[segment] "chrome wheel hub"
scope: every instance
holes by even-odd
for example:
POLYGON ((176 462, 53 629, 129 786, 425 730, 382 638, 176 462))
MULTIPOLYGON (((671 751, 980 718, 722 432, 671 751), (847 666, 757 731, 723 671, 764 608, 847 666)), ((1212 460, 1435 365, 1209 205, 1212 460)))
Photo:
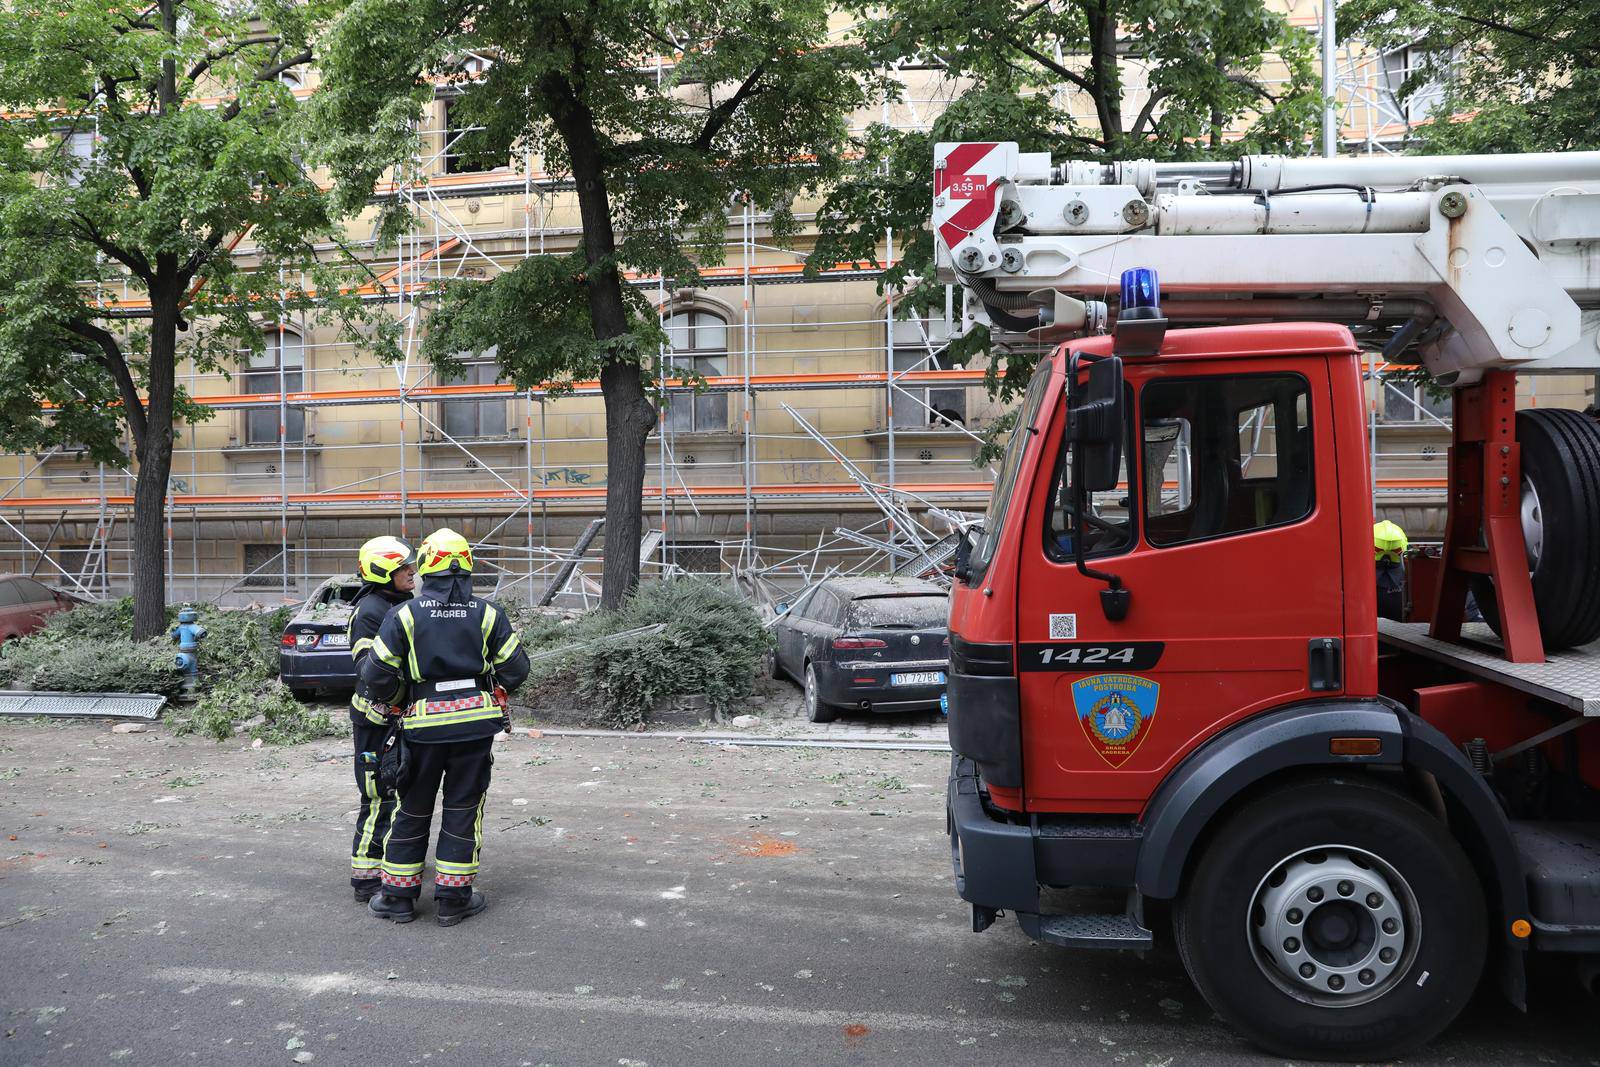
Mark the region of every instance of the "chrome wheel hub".
POLYGON ((1536 570, 1542 553, 1543 545, 1543 532, 1542 509, 1536 487, 1525 475, 1521 481, 1520 514, 1529 570, 1536 570))
POLYGON ((1258 886, 1251 907, 1248 932, 1258 965, 1278 987, 1296 999, 1321 1006, 1344 1007, 1368 1002, 1385 994, 1400 978, 1414 958, 1421 937, 1420 920, 1414 895, 1399 873, 1376 856, 1354 847, 1331 845, 1303 851, 1280 862, 1258 886))

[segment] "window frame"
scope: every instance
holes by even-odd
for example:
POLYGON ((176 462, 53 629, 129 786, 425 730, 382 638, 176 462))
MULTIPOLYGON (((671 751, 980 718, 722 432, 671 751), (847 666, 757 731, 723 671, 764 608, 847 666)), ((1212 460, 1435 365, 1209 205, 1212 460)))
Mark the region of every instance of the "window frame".
MULTIPOLYGON (((287 324, 270 324, 262 328, 263 353, 272 355, 272 366, 251 366, 257 354, 247 349, 240 353, 242 365, 239 374, 245 394, 301 392, 305 387, 306 359, 306 340, 303 332, 287 324), (291 335, 298 341, 299 364, 296 368, 284 366, 283 359, 286 338, 291 335), (271 377, 273 388, 265 390, 257 389, 251 379, 256 377, 271 377), (289 383, 290 376, 299 379, 296 384, 289 383)), ((305 445, 310 431, 308 409, 301 406, 289 404, 284 408, 283 445, 299 448, 305 445), (292 432, 297 416, 299 425, 298 438, 292 432)), ((270 440, 255 440, 252 432, 253 416, 268 412, 275 418, 278 413, 276 408, 248 408, 241 412, 239 440, 245 447, 270 448, 279 446, 276 421, 270 440)))
MULTIPOLYGON (((440 432, 458 440, 475 441, 497 441, 513 436, 509 397, 497 398, 442 399, 438 401, 437 420, 440 432), (469 434, 456 433, 449 425, 451 405, 473 405, 475 430, 469 434), (485 433, 482 429, 485 405, 499 405, 502 428, 498 433, 485 433)), ((446 379, 441 375, 439 385, 477 385, 498 384, 502 376, 502 370, 495 356, 484 357, 480 356, 462 360, 465 380, 446 379), (482 368, 493 368, 494 374, 490 381, 470 381, 474 374, 482 375, 482 368)))
MULTIPOLYGON (((1318 512, 1317 477, 1317 440, 1315 428, 1315 408, 1311 378, 1299 371, 1273 370, 1231 375, 1178 375, 1154 377, 1145 381, 1139 390, 1139 437, 1142 444, 1147 392, 1153 386, 1192 383, 1211 383, 1230 384, 1256 379, 1293 379, 1299 382, 1305 405, 1310 462, 1308 472, 1310 491, 1305 511, 1292 519, 1176 541, 1159 543, 1149 539, 1149 516, 1140 508, 1142 520, 1141 541, 1152 549, 1166 550, 1289 527, 1311 520, 1318 512)), ((1191 508, 1198 502, 1202 484, 1191 469, 1191 508)), ((1203 448, 1191 448, 1191 465, 1202 452, 1203 448)), ((1277 443, 1275 458, 1281 459, 1281 443, 1277 443)), ((1241 411, 1245 409, 1231 413, 1235 424, 1241 411)), ((1275 443, 1279 441, 1276 421, 1274 427, 1275 443)), ((1258 480, 1241 477, 1241 483, 1258 480)))
POLYGON ((274 542, 240 542, 241 562, 241 572, 244 576, 239 583, 240 589, 281 587, 286 577, 293 583, 295 577, 289 570, 298 547, 294 541, 284 545, 274 542), (282 570, 266 570, 251 574, 252 569, 249 564, 249 552, 250 548, 268 548, 278 555, 278 565, 282 570))
MULTIPOLYGON (((661 318, 661 326, 669 339, 665 349, 665 377, 679 377, 684 371, 704 377, 723 376, 732 373, 731 351, 728 344, 728 332, 734 325, 722 311, 700 304, 685 304, 667 309, 661 318), (722 331, 722 347, 698 347, 693 344, 697 331, 713 324, 722 331), (722 368, 711 375, 697 365, 702 361, 722 360, 722 368), (682 349, 676 348, 671 341, 674 330, 682 330, 689 345, 682 349), (688 319, 682 326, 670 326, 671 320, 683 315, 688 319), (701 317, 711 319, 712 323, 698 322, 701 317)), ((682 392, 670 395, 663 420, 666 431, 673 434, 730 434, 734 423, 730 394, 682 392), (710 429, 702 425, 703 410, 702 403, 706 401, 721 401, 722 412, 721 425, 710 429), (675 412, 688 411, 689 425, 674 425, 675 412)))
MULTIPOLYGON (((1084 552, 1084 560, 1117 557, 1133 551, 1141 544, 1143 509, 1142 475, 1143 467, 1143 424, 1135 403, 1135 392, 1131 383, 1124 379, 1125 436, 1123 450, 1124 463, 1127 468, 1128 518, 1128 537, 1121 546, 1084 552)), ((1070 448, 1063 432, 1053 465, 1040 533, 1046 557, 1053 563, 1076 566, 1076 553, 1065 553, 1055 541, 1052 517, 1055 511, 1054 503, 1065 472, 1065 465, 1070 448)))

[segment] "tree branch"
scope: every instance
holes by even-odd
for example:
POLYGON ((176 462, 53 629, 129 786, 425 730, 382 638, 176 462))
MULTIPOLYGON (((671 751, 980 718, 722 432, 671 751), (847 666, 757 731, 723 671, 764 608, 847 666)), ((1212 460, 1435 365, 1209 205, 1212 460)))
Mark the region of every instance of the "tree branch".
POLYGON ((92 358, 112 375, 122 397, 128 424, 133 436, 136 451, 142 451, 148 427, 146 412, 126 360, 114 335, 86 319, 81 318, 68 321, 65 326, 72 333, 93 343, 100 351, 92 358))
POLYGON ((766 61, 761 61, 752 71, 731 97, 711 110, 699 134, 689 146, 702 152, 708 149, 715 137, 731 118, 741 103, 754 92, 767 67, 766 61))
POLYGON ((1169 89, 1158 89, 1152 92, 1128 132, 1128 138, 1137 138, 1141 136, 1145 125, 1150 122, 1153 117, 1155 107, 1171 93, 1169 89))
POLYGON ((281 38, 276 34, 259 34, 247 36, 239 41, 217 52, 209 52, 199 60, 187 75, 188 80, 193 81, 197 79, 216 63, 235 55, 253 46, 265 44, 281 44, 281 38))
POLYGON ((81 226, 75 227, 77 235, 88 241, 105 254, 123 265, 148 284, 153 283, 155 272, 141 251, 136 249, 132 250, 123 249, 100 234, 91 219, 80 211, 75 210, 74 214, 81 222, 81 226))
MULTIPOLYGON (((286 59, 277 60, 276 56, 259 70, 253 78, 254 82, 261 83, 273 80, 283 73, 297 66, 309 63, 313 57, 313 50, 309 47, 286 59)), ((240 113, 243 104, 237 95, 221 113, 222 122, 230 121, 240 113)))
POLYGON ((1016 49, 1053 73, 1086 92, 1093 94, 1096 90, 1091 80, 1055 61, 1050 57, 1030 46, 1017 41, 1007 41, 1016 49))

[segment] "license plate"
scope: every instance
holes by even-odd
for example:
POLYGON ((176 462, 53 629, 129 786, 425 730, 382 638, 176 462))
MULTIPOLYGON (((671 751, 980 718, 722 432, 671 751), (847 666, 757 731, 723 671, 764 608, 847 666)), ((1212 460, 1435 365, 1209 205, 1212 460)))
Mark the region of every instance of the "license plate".
POLYGON ((349 644, 348 635, 340 633, 329 633, 322 636, 319 643, 323 647, 348 647, 349 644))
POLYGON ((944 684, 946 680, 944 672, 920 672, 892 674, 890 680, 892 686, 920 686, 944 684))

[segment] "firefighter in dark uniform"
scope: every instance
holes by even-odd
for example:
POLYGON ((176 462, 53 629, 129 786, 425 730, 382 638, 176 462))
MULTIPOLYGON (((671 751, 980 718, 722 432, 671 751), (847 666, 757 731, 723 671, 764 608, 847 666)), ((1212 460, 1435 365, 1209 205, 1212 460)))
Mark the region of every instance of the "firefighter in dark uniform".
MULTIPOLYGON (((357 693, 351 701, 356 776, 360 802, 351 856, 351 881, 356 901, 366 903, 379 890, 383 840, 388 828, 396 798, 380 794, 376 779, 376 765, 363 760, 363 753, 378 753, 388 727, 388 709, 357 693)), ((358 671, 385 619, 397 605, 410 599, 415 582, 415 554, 409 546, 395 537, 381 536, 363 543, 358 555, 358 573, 362 581, 347 632, 348 644, 358 671)))
POLYGON ((1405 618, 1406 582, 1404 556, 1409 546, 1407 536, 1401 527, 1391 521, 1383 520, 1374 524, 1374 552, 1377 586, 1378 616, 1402 622, 1405 618))
POLYGON ((503 728, 505 693, 520 686, 529 673, 529 661, 506 615, 492 603, 472 597, 470 545, 459 533, 442 528, 424 540, 419 555, 420 594, 388 616, 362 665, 360 682, 371 700, 393 700, 409 685, 401 723, 409 751, 410 773, 383 845, 382 890, 368 905, 374 915, 401 923, 414 919, 435 802, 442 788, 442 807, 435 856, 434 895, 439 926, 452 926, 486 907, 485 895, 473 889, 483 841, 483 819, 495 735, 503 728))

